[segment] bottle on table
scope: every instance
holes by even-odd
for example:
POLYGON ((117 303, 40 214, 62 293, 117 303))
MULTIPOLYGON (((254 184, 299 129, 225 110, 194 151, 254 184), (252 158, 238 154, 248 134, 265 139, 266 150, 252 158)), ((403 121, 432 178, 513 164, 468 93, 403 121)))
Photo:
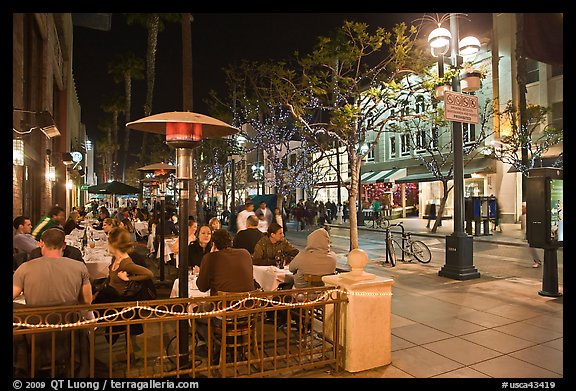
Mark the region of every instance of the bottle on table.
POLYGON ((85 227, 82 239, 82 248, 85 248, 87 245, 88 240, 86 228, 85 227))

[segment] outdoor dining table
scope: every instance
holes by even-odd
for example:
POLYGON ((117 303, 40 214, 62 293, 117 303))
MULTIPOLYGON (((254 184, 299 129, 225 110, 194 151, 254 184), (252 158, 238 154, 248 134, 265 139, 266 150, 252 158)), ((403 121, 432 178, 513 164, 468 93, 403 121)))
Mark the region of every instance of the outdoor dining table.
POLYGON ((83 249, 81 241, 83 234, 82 230, 75 229, 68 235, 66 235, 66 243, 82 250, 83 258, 89 273, 92 280, 95 280, 108 277, 109 271, 109 266, 112 260, 112 256, 108 254, 107 241, 107 237, 104 232, 92 230, 90 233, 91 238, 88 241, 94 243, 94 247, 90 244, 83 249))
MULTIPOLYGON (((210 295, 210 290, 203 292, 199 290, 196 284, 197 275, 189 273, 188 288, 188 298, 197 297, 205 297, 210 295)), ((170 294, 170 298, 179 298, 179 280, 177 277, 174 281, 172 289, 170 294)))
POLYGON ((253 265, 253 275, 254 279, 258 282, 264 291, 272 291, 277 290, 279 285, 285 282, 286 274, 292 275, 287 266, 283 270, 275 266, 263 266, 253 265))

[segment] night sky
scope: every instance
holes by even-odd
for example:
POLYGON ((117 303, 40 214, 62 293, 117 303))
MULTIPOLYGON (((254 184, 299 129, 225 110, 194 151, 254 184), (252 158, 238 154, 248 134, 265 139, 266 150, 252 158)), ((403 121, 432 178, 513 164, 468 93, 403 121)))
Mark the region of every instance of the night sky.
MULTIPOLYGON (((242 59, 260 60, 289 58, 294 52, 307 53, 313 48, 318 36, 327 35, 341 26, 345 20, 365 22, 372 28, 379 26, 389 27, 401 21, 412 23, 424 13, 400 14, 372 13, 279 13, 223 14, 193 13, 192 38, 194 111, 210 115, 203 101, 211 88, 217 90, 220 96, 223 92, 223 68, 242 59)), ((98 129, 98 124, 105 114, 100 107, 108 94, 123 94, 123 84, 115 84, 107 71, 108 65, 117 54, 131 51, 145 60, 147 32, 145 28, 138 25, 127 26, 123 14, 113 14, 111 31, 101 31, 78 26, 74 26, 74 46, 73 67, 78 97, 82 111, 82 121, 87 127, 88 136, 93 140, 98 129)), ((168 111, 182 111, 182 72, 180 23, 169 23, 159 35, 156 62, 156 76, 152 114, 168 111)), ((146 91, 145 80, 133 80, 132 120, 143 117, 143 107, 146 91)), ((485 24, 491 22, 490 14, 470 14, 471 21, 461 20, 460 25, 460 36, 475 24, 485 24)), ((131 132, 131 139, 136 142, 132 137, 141 137, 140 132, 131 132)))

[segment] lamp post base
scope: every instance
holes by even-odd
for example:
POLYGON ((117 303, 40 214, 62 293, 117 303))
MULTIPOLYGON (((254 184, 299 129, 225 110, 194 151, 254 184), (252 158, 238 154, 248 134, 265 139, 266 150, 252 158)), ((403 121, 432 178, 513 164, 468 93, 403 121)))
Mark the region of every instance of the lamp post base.
POLYGON ((473 237, 465 234, 458 234, 454 233, 451 235, 446 237, 446 263, 438 273, 439 276, 445 277, 458 280, 467 280, 481 277, 480 274, 473 264, 473 237))
POLYGON ((557 252, 557 248, 545 248, 544 251, 543 278, 542 283, 542 289, 538 292, 540 296, 554 297, 558 297, 562 296, 558 289, 558 275, 557 252))

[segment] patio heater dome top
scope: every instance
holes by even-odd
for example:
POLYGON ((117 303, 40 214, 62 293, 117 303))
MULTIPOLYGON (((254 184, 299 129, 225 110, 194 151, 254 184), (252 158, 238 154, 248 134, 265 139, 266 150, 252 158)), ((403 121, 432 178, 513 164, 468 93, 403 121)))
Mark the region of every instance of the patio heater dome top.
POLYGON ((183 112, 174 111, 156 114, 127 123, 126 127, 142 131, 166 135, 166 142, 173 147, 195 147, 202 139, 219 138, 231 135, 237 133, 238 129, 222 121, 212 117, 197 113, 187 111, 183 112))

